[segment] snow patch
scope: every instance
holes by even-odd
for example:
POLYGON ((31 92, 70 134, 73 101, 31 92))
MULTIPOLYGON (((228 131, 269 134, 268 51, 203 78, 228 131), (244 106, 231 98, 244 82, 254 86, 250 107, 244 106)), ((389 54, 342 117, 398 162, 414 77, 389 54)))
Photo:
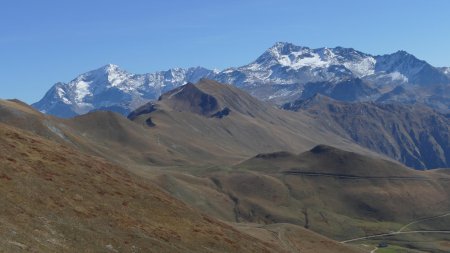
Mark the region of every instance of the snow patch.
POLYGON ((90 84, 92 82, 87 82, 80 80, 75 85, 75 101, 78 103, 82 102, 85 97, 91 94, 89 90, 90 84))
POLYGON ((58 87, 56 91, 58 96, 61 100, 63 103, 67 104, 71 104, 71 103, 66 97, 65 91, 62 88, 58 87))
POLYGON ((354 74, 359 77, 362 77, 374 74, 375 72, 375 68, 376 60, 372 57, 366 57, 368 58, 364 58, 359 61, 354 61, 356 62, 349 61, 342 64, 354 74))

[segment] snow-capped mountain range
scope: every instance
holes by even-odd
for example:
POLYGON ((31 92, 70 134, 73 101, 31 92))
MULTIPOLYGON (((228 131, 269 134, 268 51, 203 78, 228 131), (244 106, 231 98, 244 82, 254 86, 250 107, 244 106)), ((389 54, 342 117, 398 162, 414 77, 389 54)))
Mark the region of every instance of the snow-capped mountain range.
POLYGON ((43 99, 32 105, 42 112, 62 117, 69 117, 86 113, 93 110, 110 110, 125 114, 129 113, 131 109, 133 109, 147 102, 155 99, 165 92, 189 82, 196 82, 202 78, 208 78, 217 72, 200 67, 195 67, 186 69, 178 68, 146 74, 133 74, 121 69, 117 65, 109 64, 98 69, 82 74, 68 83, 57 83, 46 93, 43 99))
POLYGON ((414 90, 420 92, 413 101, 433 105, 433 100, 425 99, 437 95, 440 102, 438 109, 450 110, 450 99, 445 94, 432 94, 437 87, 448 87, 450 83, 450 68, 436 68, 404 51, 378 56, 368 54, 349 48, 323 48, 313 49, 279 41, 254 61, 247 65, 215 71, 199 67, 184 69, 178 68, 146 74, 132 74, 114 65, 110 64, 98 69, 82 74, 68 83, 56 83, 40 101, 32 105, 43 112, 63 117, 68 117, 86 113, 93 110, 112 110, 125 114, 148 101, 157 99, 162 93, 189 82, 196 82, 203 77, 238 86, 263 100, 272 100, 276 103, 282 103, 301 98, 306 98, 320 92, 336 99, 347 101, 376 100, 383 96, 383 102, 392 102, 385 97, 394 98, 402 102, 398 87, 402 87, 410 104, 411 98, 406 93, 414 90), (396 96, 387 96, 391 91, 396 92, 396 96))

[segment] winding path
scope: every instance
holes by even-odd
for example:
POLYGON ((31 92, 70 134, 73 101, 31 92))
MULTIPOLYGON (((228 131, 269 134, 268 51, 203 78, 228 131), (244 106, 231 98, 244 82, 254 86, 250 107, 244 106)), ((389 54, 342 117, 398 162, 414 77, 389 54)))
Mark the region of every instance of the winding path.
MULTIPOLYGON (((400 234, 404 234, 425 233, 435 233, 450 234, 450 230, 422 230, 408 231, 404 231, 406 228, 414 224, 416 224, 425 221, 450 216, 450 212, 444 214, 436 216, 425 218, 419 219, 411 222, 407 224, 402 227, 397 231, 392 232, 388 233, 379 234, 362 237, 341 241, 341 243, 347 243, 356 241, 369 239, 388 236, 396 235, 400 234)), ((377 252, 375 251, 379 248, 378 247, 371 251, 371 253, 377 252)))
POLYGON ((405 229, 411 225, 425 221, 435 219, 444 217, 449 216, 450 216, 450 212, 449 212, 447 213, 446 213, 442 215, 436 216, 425 218, 419 219, 411 222, 407 224, 398 230, 397 232, 401 232, 405 229))
POLYGON ((417 230, 419 231, 415 231, 397 232, 398 231, 395 232, 380 234, 362 237, 341 241, 341 243, 347 243, 362 240, 380 237, 390 236, 392 235, 405 234, 424 233, 433 233, 450 234, 450 230, 436 230, 432 231, 428 230, 417 230))

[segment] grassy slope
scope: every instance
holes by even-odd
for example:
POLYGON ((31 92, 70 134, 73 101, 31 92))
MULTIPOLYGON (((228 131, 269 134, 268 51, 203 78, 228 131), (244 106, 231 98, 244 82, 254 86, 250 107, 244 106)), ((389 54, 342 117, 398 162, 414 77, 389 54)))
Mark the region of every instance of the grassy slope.
POLYGON ((276 251, 281 249, 239 232, 230 226, 201 214, 165 193, 147 181, 138 179, 119 167, 110 164, 102 159, 88 156, 67 147, 0 124, 0 196, 2 205, 0 207, 0 244, 3 251, 15 251, 21 248, 28 251, 51 252, 96 252, 114 249, 123 252, 147 251, 194 252, 214 250, 223 251, 242 251, 253 252, 276 251))
POLYGON ((275 237, 269 241, 264 237, 234 228, 234 224, 226 224, 199 212, 169 195, 149 181, 135 176, 123 169, 100 158, 87 155, 72 148, 5 125, 0 123, 0 203, 0 251, 11 252, 22 250, 34 252, 101 252, 106 251, 135 252, 295 252, 302 244, 302 238, 308 241, 309 249, 301 252, 340 252, 341 248, 348 252, 360 252, 358 250, 340 245, 333 241, 307 231, 294 229, 290 234, 292 238, 283 238, 275 237), (291 239, 295 247, 291 248, 291 239))
MULTIPOLYGON (((196 176, 188 176, 175 170, 161 172, 161 176, 154 177, 155 182, 177 197, 211 214, 226 220, 266 224, 283 222, 305 226, 307 222, 309 228, 322 234, 341 240, 367 235, 387 232, 395 230, 415 219, 441 214, 450 211, 450 206, 447 200, 450 196, 450 189, 447 183, 450 179, 447 174, 430 171, 414 171, 394 163, 322 146, 318 149, 298 155, 281 154, 267 155, 265 159, 254 158, 232 168, 207 168, 195 170, 196 176), (324 176, 314 176, 285 172, 314 172, 329 173, 324 176)), ((450 220, 440 220, 438 229, 450 225, 450 220)), ((428 228, 434 227, 428 223, 428 228)))

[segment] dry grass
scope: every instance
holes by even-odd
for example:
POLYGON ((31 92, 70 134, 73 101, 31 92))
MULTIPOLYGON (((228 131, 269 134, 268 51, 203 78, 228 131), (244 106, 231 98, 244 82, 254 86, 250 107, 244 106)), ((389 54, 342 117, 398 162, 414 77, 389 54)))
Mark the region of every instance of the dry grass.
POLYGON ((107 251, 134 252, 206 252, 213 251, 260 252, 279 251, 279 248, 239 232, 230 226, 202 214, 168 195, 148 181, 136 178, 124 170, 101 159, 85 155, 71 148, 1 125, 0 130, 0 203, 0 243, 3 251, 17 251, 21 249, 31 252, 103 252, 107 251))

